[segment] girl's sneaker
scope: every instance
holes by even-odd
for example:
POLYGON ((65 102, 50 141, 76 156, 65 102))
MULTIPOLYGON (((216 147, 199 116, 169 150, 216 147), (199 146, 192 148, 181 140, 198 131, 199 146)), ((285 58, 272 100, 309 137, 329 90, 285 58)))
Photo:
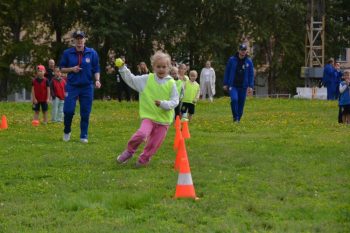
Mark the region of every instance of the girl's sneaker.
POLYGON ((135 168, 140 168, 147 167, 149 163, 142 163, 139 161, 138 160, 135 164, 135 168))
POLYGON ((128 160, 132 158, 133 154, 134 153, 131 153, 126 150, 124 152, 117 157, 117 163, 122 164, 126 163, 128 160))

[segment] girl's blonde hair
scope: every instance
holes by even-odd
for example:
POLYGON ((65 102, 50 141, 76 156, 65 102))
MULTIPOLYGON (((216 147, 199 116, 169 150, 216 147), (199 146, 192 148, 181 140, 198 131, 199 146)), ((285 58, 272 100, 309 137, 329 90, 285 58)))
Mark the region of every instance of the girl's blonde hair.
POLYGON ((177 73, 178 72, 178 68, 175 66, 171 66, 170 71, 170 73, 175 72, 177 73))
POLYGON ((198 77, 198 74, 196 70, 191 70, 189 73, 190 78, 191 76, 196 77, 198 77))
POLYGON ((187 70, 187 66, 183 63, 180 63, 178 67, 183 69, 186 70, 187 70))
POLYGON ((160 60, 161 60, 165 59, 167 64, 170 69, 171 65, 171 59, 170 55, 161 51, 158 51, 150 58, 152 67, 160 60))

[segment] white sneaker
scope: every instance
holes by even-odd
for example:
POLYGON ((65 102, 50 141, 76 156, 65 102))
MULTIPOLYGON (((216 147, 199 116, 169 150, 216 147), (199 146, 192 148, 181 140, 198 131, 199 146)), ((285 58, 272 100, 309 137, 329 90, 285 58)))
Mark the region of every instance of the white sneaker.
POLYGON ((64 133, 63 137, 63 141, 68 142, 70 139, 71 133, 66 134, 64 133))
POLYGON ((84 143, 88 143, 88 139, 84 138, 82 138, 81 137, 80 142, 84 143))

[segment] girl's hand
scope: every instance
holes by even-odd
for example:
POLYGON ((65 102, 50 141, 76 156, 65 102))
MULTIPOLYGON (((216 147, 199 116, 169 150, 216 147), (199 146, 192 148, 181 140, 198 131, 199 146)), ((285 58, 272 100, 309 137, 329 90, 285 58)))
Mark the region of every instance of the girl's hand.
POLYGON ((159 100, 155 100, 155 104, 158 108, 160 105, 161 101, 159 100))

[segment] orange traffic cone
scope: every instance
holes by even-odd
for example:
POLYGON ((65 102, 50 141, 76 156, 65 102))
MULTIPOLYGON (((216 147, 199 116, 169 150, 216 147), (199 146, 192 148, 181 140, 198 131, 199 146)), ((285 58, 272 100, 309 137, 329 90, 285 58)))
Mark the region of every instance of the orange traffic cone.
POLYGON ((188 125, 188 121, 186 120, 182 122, 182 134, 183 138, 187 139, 190 138, 190 134, 188 125))
POLYGON ((177 128, 181 128, 181 122, 180 117, 181 116, 177 115, 175 121, 175 125, 174 123, 175 130, 177 128))
POLYGON ((0 128, 3 129, 7 129, 8 128, 7 119, 5 115, 2 116, 1 127, 0 128))
POLYGON ((175 151, 179 149, 180 141, 183 137, 181 131, 181 129, 180 128, 176 128, 175 136, 174 141, 174 145, 173 147, 175 151))
POLYGON ((187 151, 186 151, 184 138, 181 136, 180 136, 178 144, 178 148, 174 165, 174 170, 179 171, 180 169, 180 165, 183 157, 186 156, 187 158, 187 151))
MULTIPOLYGON (((187 152, 182 156, 180 164, 180 168, 176 189, 175 198, 192 198, 196 200, 200 199, 196 196, 194 187, 190 170, 190 168, 187 153, 187 152)), ((184 140, 182 140, 182 145, 181 145, 184 149, 186 152, 184 140)))
POLYGON ((32 123, 33 126, 39 126, 40 123, 39 120, 33 120, 32 123))

